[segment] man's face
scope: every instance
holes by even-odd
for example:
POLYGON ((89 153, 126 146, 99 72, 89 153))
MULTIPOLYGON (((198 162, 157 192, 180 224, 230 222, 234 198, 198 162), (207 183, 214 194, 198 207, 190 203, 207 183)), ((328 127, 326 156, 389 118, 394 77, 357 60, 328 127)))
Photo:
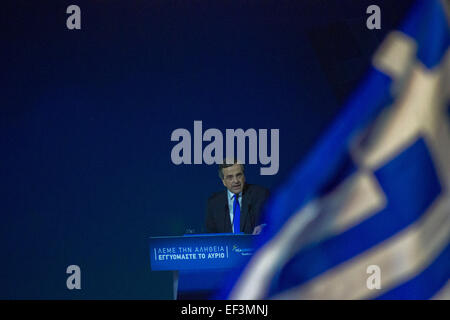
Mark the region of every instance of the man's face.
POLYGON ((244 173, 242 169, 242 165, 238 164, 235 164, 231 166, 226 168, 222 168, 223 177, 224 177, 222 181, 225 187, 231 192, 235 194, 242 192, 245 182, 245 178, 244 173))

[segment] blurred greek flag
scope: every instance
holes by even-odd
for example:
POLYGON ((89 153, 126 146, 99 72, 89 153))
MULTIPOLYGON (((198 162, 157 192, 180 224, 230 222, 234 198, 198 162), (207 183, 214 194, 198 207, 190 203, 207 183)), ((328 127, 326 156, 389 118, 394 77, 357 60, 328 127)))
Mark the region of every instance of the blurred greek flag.
POLYGON ((374 54, 370 73, 349 100, 343 111, 312 152, 271 199, 266 208, 268 226, 252 259, 226 291, 225 298, 236 299, 409 299, 449 298, 450 292, 450 142, 450 40, 448 18, 443 1, 425 0, 415 3, 402 26, 389 34, 374 54))

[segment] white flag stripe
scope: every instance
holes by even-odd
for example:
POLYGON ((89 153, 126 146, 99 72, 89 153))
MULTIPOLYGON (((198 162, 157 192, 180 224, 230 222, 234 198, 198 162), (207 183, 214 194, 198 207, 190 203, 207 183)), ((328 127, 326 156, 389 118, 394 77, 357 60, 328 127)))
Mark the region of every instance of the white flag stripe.
MULTIPOLYGON (((330 230, 327 230, 327 234, 321 235, 313 241, 323 240, 324 237, 334 236, 343 232, 360 223, 385 207, 387 203, 386 198, 376 179, 371 172, 367 172, 360 170, 351 176, 337 187, 332 196, 338 204, 331 215, 328 216, 330 220, 329 225, 330 230)), ((324 208, 326 211, 328 208, 324 208)))
POLYGON ((406 77, 411 64, 415 62, 415 56, 417 49, 417 44, 413 39, 401 32, 397 31, 392 31, 386 38, 373 56, 372 63, 375 68, 395 79, 398 81, 406 77))
POLYGON ((277 299, 354 299, 371 298, 389 290, 397 284, 409 279, 419 273, 431 263, 447 244, 450 238, 450 216, 447 211, 450 206, 450 198, 447 194, 439 197, 424 216, 414 224, 400 233, 373 248, 338 266, 329 270, 322 275, 301 286, 286 291, 275 297, 277 299), (381 290, 369 290, 366 286, 367 275, 366 270, 369 265, 378 265, 381 270, 381 290))

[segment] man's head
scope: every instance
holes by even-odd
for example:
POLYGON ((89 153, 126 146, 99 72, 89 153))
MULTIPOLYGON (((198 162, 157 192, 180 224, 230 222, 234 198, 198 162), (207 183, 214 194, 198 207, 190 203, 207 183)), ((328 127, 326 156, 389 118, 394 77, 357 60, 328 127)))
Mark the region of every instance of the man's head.
POLYGON ((225 159, 222 165, 221 163, 218 170, 219 176, 223 183, 226 188, 231 192, 235 194, 238 194, 243 191, 245 183, 244 166, 236 160, 230 162, 229 164, 225 159))

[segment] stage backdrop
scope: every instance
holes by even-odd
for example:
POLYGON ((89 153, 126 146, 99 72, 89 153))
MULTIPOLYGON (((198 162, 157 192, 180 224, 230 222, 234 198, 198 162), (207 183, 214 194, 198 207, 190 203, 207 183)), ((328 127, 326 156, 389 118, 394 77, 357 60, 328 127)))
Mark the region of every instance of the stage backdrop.
POLYGON ((214 164, 174 164, 170 155, 177 142, 171 141, 171 133, 178 128, 186 128, 194 138, 194 121, 202 121, 203 131, 214 127, 225 135, 226 129, 279 129, 279 169, 275 175, 260 175, 261 163, 246 166, 246 180, 273 189, 288 176, 290 170, 308 151, 339 110, 347 95, 367 69, 371 53, 379 44, 386 33, 400 21, 410 1, 376 1, 382 11, 382 29, 369 31, 366 26, 368 1, 220 1, 136 1, 76 1, 81 11, 81 29, 68 30, 66 23, 69 16, 65 11, 72 1, 2 1, 0 29, 2 40, 1 60, 0 141, 0 256, 0 298, 131 298, 154 299, 171 297, 171 273, 150 271, 148 241, 149 236, 180 235, 188 229, 203 233, 206 201, 211 193, 223 189, 214 164), (77 264, 81 269, 81 290, 68 290, 66 267, 77 264))

